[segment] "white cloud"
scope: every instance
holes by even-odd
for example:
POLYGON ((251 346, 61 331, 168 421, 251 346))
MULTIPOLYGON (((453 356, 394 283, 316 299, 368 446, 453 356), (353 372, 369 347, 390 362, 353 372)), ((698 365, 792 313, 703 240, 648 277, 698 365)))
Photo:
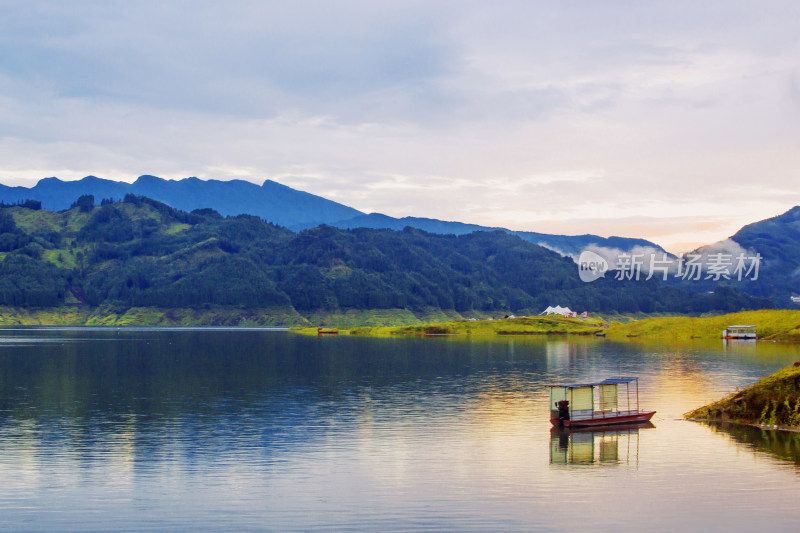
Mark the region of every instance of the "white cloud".
POLYGON ((687 247, 694 240, 686 229, 693 220, 718 220, 720 234, 709 229, 695 241, 718 240, 745 223, 779 213, 800 202, 796 187, 800 136, 800 45, 796 38, 794 2, 653 2, 634 4, 583 2, 380 2, 219 3, 199 2, 29 2, 8 4, 0 21, 0 181, 18 184, 54 174, 69 180, 89 174, 130 181, 143 172, 168 177, 272 179, 364 209, 400 216, 426 216, 523 230, 586 233, 601 225, 610 234, 626 233, 625 218, 648 216, 679 221, 680 233, 651 232, 639 235, 669 247, 687 247), (589 221, 585 229, 573 228, 576 218, 589 221))
POLYGON ((691 252, 692 254, 701 256, 705 261, 710 255, 721 254, 728 255, 734 257, 741 254, 748 255, 755 254, 754 250, 748 250, 744 248, 738 243, 729 238, 709 245, 703 246, 691 252))
MULTIPOLYGON (((641 273, 648 274, 652 271, 655 276, 662 272, 665 267, 669 273, 673 273, 677 271, 678 267, 678 259, 673 256, 669 256, 662 251, 649 246, 636 246, 628 250, 591 245, 584 249, 597 254, 604 259, 611 269, 619 268, 622 265, 639 265, 638 268, 641 273)), ((579 257, 572 257, 577 262, 579 257)))

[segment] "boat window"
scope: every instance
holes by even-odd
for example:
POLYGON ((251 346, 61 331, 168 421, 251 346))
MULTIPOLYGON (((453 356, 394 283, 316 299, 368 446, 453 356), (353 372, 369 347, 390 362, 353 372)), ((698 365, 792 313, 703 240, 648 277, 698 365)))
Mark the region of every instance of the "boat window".
POLYGON ((601 411, 612 410, 616 410, 618 406, 618 385, 600 385, 599 390, 599 408, 601 411))
POLYGON ((592 410, 594 402, 593 387, 590 386, 586 387, 572 388, 572 393, 571 408, 573 411, 578 410, 592 410))
POLYGON ((556 402, 568 399, 567 398, 567 389, 564 387, 551 387, 550 392, 550 406, 551 410, 555 410, 556 402))

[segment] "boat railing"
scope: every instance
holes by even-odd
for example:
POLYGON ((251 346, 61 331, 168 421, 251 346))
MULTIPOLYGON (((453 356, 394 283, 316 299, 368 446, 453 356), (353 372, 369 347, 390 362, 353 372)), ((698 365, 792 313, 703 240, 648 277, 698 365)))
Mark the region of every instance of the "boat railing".
POLYGON ((571 414, 571 419, 576 420, 585 420, 603 418, 609 418, 639 414, 639 409, 625 410, 616 410, 612 409, 600 411, 596 410, 587 409, 585 410, 573 410, 571 414))

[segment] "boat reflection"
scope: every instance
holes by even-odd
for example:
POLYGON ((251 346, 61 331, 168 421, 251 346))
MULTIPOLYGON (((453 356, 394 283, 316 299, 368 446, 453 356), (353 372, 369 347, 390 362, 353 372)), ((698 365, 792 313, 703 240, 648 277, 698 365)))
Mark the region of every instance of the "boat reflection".
POLYGON ((551 429, 550 454, 550 465, 597 465, 638 464, 639 448, 639 431, 656 427, 651 422, 602 428, 567 429, 555 428, 551 429))
POLYGON ((730 353, 738 355, 748 355, 753 356, 758 353, 758 343, 751 339, 728 339, 722 338, 723 353, 728 354, 730 353))

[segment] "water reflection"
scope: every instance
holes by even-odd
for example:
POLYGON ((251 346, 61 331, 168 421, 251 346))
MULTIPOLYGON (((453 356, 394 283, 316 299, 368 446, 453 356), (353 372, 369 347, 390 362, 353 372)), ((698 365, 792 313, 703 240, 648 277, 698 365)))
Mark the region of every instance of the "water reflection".
POLYGON ((723 352, 727 354, 730 353, 738 355, 746 354, 749 355, 753 355, 757 353, 758 347, 757 341, 752 339, 721 339, 723 352))
POLYGON ((781 460, 790 462, 800 468, 800 432, 782 431, 743 425, 715 423, 706 424, 716 432, 730 437, 734 442, 744 445, 754 451, 764 453, 781 460))
POLYGON ((747 528, 766 509, 777 526, 792 525, 798 517, 789 502, 800 485, 800 475, 776 480, 774 461, 743 461, 729 445, 698 425, 672 420, 688 410, 798 359, 794 347, 765 358, 761 344, 756 355, 723 353, 719 346, 658 347, 584 339, 512 339, 492 340, 315 338, 260 331, 122 331, 6 332, 0 350, 0 530, 317 530, 579 530, 592 523, 600 530, 639 531, 643 522, 660 524, 662 531, 692 530, 689 509, 703 501, 702 513, 714 512, 719 528, 747 528), (622 429, 550 435, 547 384, 562 381, 578 382, 620 374, 640 376, 643 403, 659 411, 658 432, 622 429), (685 487, 702 486, 712 478, 722 487, 718 501, 685 487), (584 502, 579 512, 564 514, 558 504, 565 498, 584 502), (784 488, 783 493, 753 494, 750 486, 784 488), (577 471, 582 483, 563 483, 577 471), (588 465, 585 470, 555 465, 588 465), (628 464, 635 468, 605 468, 628 464))
POLYGON ((551 429, 550 452, 550 465, 606 465, 629 464, 638 465, 639 457, 639 431, 656 427, 651 422, 646 423, 620 426, 601 430, 595 429, 567 429, 555 428, 551 429))

